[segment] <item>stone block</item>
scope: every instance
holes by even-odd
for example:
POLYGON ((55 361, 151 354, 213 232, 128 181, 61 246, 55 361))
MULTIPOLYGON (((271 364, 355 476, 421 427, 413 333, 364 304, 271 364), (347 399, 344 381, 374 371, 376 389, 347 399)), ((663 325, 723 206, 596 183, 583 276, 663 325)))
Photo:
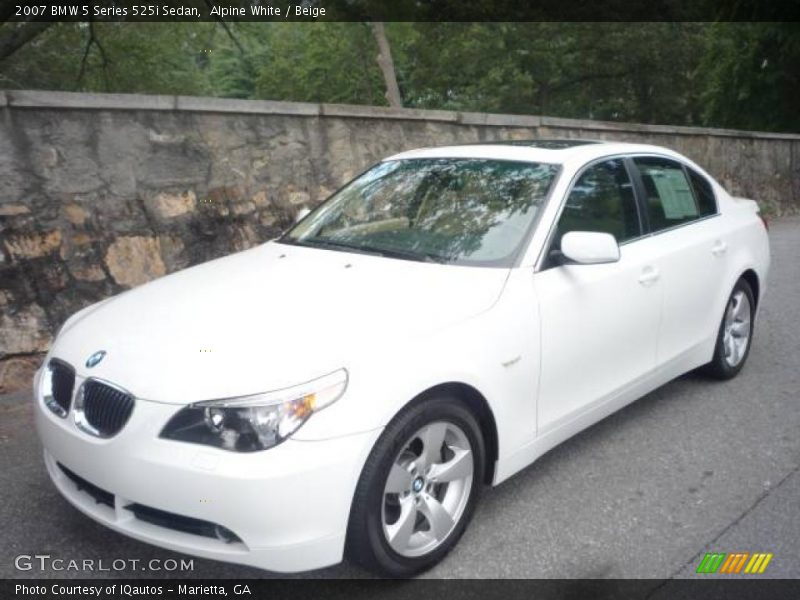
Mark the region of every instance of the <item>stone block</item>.
POLYGON ((13 312, 5 309, 0 315, 0 357, 11 354, 27 354, 46 351, 50 340, 50 331, 47 317, 42 307, 37 304, 30 304, 13 312))
POLYGON ((105 262, 109 272, 117 284, 127 287, 134 287, 166 274, 166 268, 160 254, 160 243, 157 238, 145 236, 124 236, 115 240, 106 251, 105 262))
POLYGON ((74 225, 81 226, 85 223, 89 216, 89 213, 84 208, 77 204, 72 203, 66 205, 63 207, 64 213, 68 221, 74 225))
POLYGON ((162 192, 145 198, 145 203, 148 209, 159 218, 164 219, 169 219, 186 214, 195 210, 197 203, 195 192, 192 189, 179 192, 162 192))
POLYGON ((42 363, 43 356, 26 356, 24 357, 15 357, 0 361, 0 394, 6 394, 30 389, 32 386, 32 381, 36 371, 42 363))
POLYGON ((5 217, 22 215, 30 213, 30 209, 26 206, 21 204, 0 204, 0 217, 5 217))
POLYGON ((62 236, 60 230, 54 230, 46 232, 36 232, 25 234, 16 234, 7 236, 3 242, 9 254, 13 260, 27 259, 41 257, 56 251, 61 246, 62 236))

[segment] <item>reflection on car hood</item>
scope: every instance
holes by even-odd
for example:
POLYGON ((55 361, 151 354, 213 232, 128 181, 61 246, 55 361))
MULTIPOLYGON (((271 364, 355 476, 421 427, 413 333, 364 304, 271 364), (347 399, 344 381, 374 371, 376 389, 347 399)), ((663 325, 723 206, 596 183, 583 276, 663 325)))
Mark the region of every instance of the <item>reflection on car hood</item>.
POLYGON ((118 384, 141 398, 172 403, 182 403, 256 393, 297 384, 346 366, 361 353, 378 353, 382 344, 390 344, 435 331, 488 309, 498 298, 508 273, 506 269, 440 265, 272 243, 172 274, 103 302, 70 320, 55 343, 52 354, 70 362, 82 376, 92 375, 118 384), (89 370, 84 363, 91 354, 102 349, 108 353, 101 363, 89 370))

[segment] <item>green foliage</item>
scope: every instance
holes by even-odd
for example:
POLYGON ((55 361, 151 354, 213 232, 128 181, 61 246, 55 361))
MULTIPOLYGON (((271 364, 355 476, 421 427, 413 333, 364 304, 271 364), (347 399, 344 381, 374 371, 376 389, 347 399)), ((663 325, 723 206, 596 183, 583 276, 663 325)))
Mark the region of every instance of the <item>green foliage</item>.
POLYGON ((369 27, 362 23, 278 23, 269 25, 265 31, 270 50, 269 59, 259 66, 256 81, 256 93, 258 97, 278 100, 289 99, 297 101, 367 104, 385 104, 383 83, 380 71, 375 60, 377 49, 369 27))
POLYGON ((755 23, 751 24, 733 23, 716 24, 707 31, 706 48, 699 70, 703 83, 703 117, 705 122, 737 128, 785 131, 800 131, 800 30, 800 23, 755 23))
MULTIPOLYGON (((800 93, 800 23, 388 23, 386 27, 405 107, 530 114, 685 125, 703 125, 800 132, 800 113, 795 106, 800 93)), ((274 23, 63 23, 54 25, 0 63, 0 87, 198 95, 300 101, 386 105, 384 80, 376 61, 378 50, 369 25, 362 23, 274 23)), ((14 24, 0 24, 0 41, 14 24)))
POLYGON ((215 96, 246 99, 255 97, 258 66, 264 62, 268 56, 267 48, 263 41, 263 35, 249 24, 232 24, 230 30, 225 30, 220 27, 216 27, 214 39, 209 41, 204 67, 206 68, 209 85, 209 93, 215 96))
POLYGON ((406 41, 404 49, 411 62, 405 66, 409 105, 458 109, 641 121, 691 122, 691 78, 693 49, 701 42, 697 26, 666 23, 629 24, 609 23, 564 23, 442 24, 424 23, 417 26, 419 35, 406 41))
POLYGON ((214 25, 210 23, 191 24, 179 23, 59 23, 53 25, 23 48, 0 63, 0 85, 9 88, 37 88, 76 91, 131 92, 173 94, 203 94, 208 89, 202 67, 203 51, 213 33, 214 25))

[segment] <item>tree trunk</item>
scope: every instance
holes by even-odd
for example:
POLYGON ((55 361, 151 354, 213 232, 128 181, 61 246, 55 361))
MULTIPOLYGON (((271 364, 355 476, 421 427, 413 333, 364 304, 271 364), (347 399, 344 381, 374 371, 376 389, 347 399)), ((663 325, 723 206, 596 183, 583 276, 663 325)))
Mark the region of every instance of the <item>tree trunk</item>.
POLYGON ((386 87, 386 91, 385 96, 390 106, 395 107, 402 107, 402 101, 397 80, 389 42, 386 36, 383 22, 372 22, 372 31, 378 45, 379 53, 377 57, 378 64, 383 74, 386 87))

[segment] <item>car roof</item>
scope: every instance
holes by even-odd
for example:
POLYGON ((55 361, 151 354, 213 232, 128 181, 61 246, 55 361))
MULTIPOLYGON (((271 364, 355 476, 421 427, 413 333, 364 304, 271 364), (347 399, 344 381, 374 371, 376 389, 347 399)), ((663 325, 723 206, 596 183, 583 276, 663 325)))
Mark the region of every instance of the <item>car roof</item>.
POLYGON ((580 162, 611 155, 632 153, 659 154, 682 158, 680 155, 669 149, 653 145, 594 140, 564 139, 503 140, 437 147, 429 147, 412 150, 393 155, 384 160, 401 160, 425 158, 476 158, 520 161, 559 164, 575 161, 580 162))

